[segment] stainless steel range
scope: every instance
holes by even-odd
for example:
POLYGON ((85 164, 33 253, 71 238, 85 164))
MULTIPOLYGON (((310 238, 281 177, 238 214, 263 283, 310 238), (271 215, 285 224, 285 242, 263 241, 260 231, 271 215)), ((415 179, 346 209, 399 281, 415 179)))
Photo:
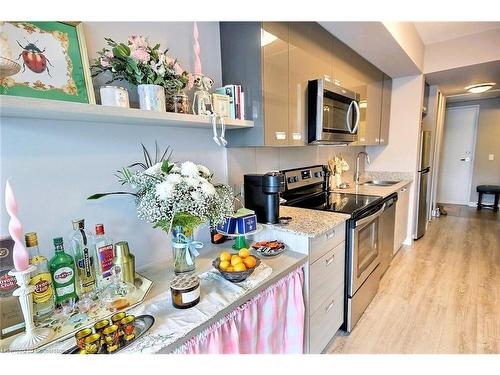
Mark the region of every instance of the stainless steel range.
POLYGON ((381 274, 382 235, 381 216, 384 212, 388 198, 394 200, 394 196, 384 199, 379 196, 330 192, 328 186, 328 179, 326 168, 320 164, 314 166, 281 171, 285 177, 285 189, 280 196, 286 201, 283 205, 319 210, 338 212, 347 214, 351 216, 346 225, 346 266, 345 313, 343 329, 350 332, 361 316, 377 292, 381 274))

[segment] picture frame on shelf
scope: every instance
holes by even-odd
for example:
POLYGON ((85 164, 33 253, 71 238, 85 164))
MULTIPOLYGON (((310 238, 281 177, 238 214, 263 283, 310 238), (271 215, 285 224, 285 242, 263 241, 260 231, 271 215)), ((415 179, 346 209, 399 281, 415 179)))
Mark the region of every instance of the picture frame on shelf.
POLYGON ((19 71, 12 75, 0 78, 1 93, 5 95, 19 96, 95 104, 95 99, 82 22, 14 22, 0 21, 0 56, 20 65, 19 71))

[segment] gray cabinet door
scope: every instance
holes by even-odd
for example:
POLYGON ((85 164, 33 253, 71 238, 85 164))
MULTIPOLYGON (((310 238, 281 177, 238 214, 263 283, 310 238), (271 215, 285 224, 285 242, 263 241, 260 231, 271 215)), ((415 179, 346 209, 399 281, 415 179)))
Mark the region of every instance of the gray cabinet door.
POLYGON ((289 122, 288 118, 289 106, 289 36, 289 27, 288 23, 282 22, 264 22, 262 25, 263 34, 261 42, 262 54, 262 81, 264 104, 265 145, 270 146, 285 145, 289 144, 289 122))
POLYGON ((367 66, 366 70, 367 74, 367 93, 365 101, 362 106, 366 112, 365 131, 364 129, 365 137, 364 145, 378 145, 380 138, 380 130, 381 118, 382 102, 383 80, 383 73, 372 65, 367 62, 367 66))
POLYGON ((390 116, 391 105, 392 87, 392 78, 384 74, 382 97, 381 121, 380 126, 380 135, 379 144, 384 145, 388 144, 389 140, 390 116))

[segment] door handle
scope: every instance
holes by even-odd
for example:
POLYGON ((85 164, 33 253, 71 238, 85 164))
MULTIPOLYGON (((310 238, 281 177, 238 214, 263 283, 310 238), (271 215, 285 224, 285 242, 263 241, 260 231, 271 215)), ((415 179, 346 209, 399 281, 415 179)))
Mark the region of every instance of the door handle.
POLYGON ((328 259, 325 260, 326 265, 327 267, 334 261, 335 255, 335 254, 333 255, 328 259))
POLYGON ((335 235, 335 231, 334 229, 331 233, 327 233, 326 235, 326 239, 330 239, 334 237, 335 235))
POLYGON ((332 302, 327 306, 326 311, 327 312, 328 312, 332 309, 334 305, 334 301, 332 299, 332 302))

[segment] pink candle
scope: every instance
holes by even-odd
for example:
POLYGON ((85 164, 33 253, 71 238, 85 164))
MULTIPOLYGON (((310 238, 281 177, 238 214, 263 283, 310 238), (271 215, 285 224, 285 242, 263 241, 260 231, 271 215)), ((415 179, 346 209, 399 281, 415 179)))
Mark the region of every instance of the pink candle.
POLYGON ((8 180, 7 179, 5 191, 5 203, 7 212, 10 217, 8 228, 10 234, 15 243, 13 251, 13 260, 16 271, 25 271, 29 266, 29 254, 23 242, 23 228, 17 216, 17 205, 13 191, 8 180))
POLYGON ((194 45, 193 47, 195 55, 195 73, 197 74, 201 74, 202 72, 201 67, 201 63, 200 54, 201 50, 198 38, 199 38, 199 35, 197 26, 197 22, 194 22, 194 28, 193 33, 194 41, 194 45))

